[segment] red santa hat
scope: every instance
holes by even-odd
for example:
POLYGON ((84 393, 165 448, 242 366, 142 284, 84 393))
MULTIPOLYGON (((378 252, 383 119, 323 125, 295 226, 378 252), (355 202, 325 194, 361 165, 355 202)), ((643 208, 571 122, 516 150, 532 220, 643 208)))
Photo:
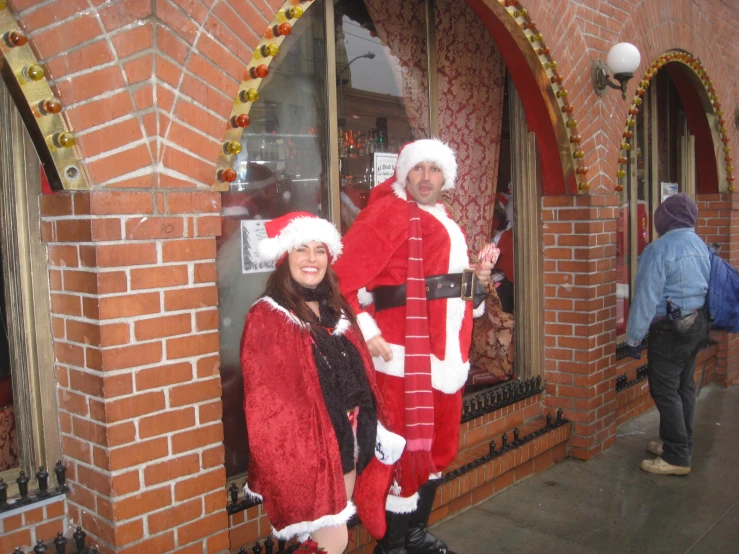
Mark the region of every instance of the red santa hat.
POLYGON ((291 212, 282 216, 266 222, 265 227, 268 237, 260 242, 258 246, 259 255, 266 261, 276 261, 293 250, 314 241, 322 243, 328 248, 332 264, 340 256, 343 248, 339 232, 332 223, 307 212, 291 212))
POLYGON ((422 162, 434 162, 441 168, 445 178, 442 190, 449 190, 454 189, 457 172, 457 165, 454 151, 444 143, 436 139, 420 139, 404 146, 399 153, 395 168, 395 177, 398 183, 405 187, 407 175, 413 167, 422 162))

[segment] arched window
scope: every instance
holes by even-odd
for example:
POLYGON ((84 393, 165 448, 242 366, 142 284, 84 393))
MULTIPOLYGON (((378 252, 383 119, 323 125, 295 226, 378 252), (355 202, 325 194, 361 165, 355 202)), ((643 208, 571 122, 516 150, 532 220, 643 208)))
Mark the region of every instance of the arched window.
POLYGON ((384 0, 315 0, 282 43, 249 113, 252 122, 244 131, 233 167, 237 176, 223 196, 223 235, 219 237, 217 254, 226 467, 229 478, 245 473, 248 458, 239 349, 245 314, 263 290, 273 266, 258 258, 257 244, 264 235, 264 221, 294 210, 306 211, 334 221, 345 233, 368 201, 370 189, 393 175, 398 149, 407 141, 436 136, 455 147, 459 164, 457 191, 444 199, 454 219, 466 230, 470 249, 476 252, 491 239, 505 237, 508 250, 498 267, 507 303, 497 307, 506 328, 476 330, 477 358, 484 387, 512 378, 514 359, 519 377, 527 378, 540 374, 542 359, 543 331, 540 196, 542 188, 535 134, 528 131, 522 105, 514 86, 506 87, 506 65, 490 33, 467 3, 452 0, 391 2, 384 0), (514 312, 513 265, 520 269, 514 312), (514 228, 516 232, 516 263, 513 259, 514 228))

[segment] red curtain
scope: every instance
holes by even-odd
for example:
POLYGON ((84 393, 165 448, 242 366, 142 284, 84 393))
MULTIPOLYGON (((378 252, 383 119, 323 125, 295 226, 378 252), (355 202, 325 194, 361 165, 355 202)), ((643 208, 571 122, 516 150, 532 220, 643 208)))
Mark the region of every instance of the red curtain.
POLYGON ((436 18, 439 100, 440 138, 456 150, 459 167, 456 192, 450 197, 456 220, 466 232, 470 248, 475 252, 490 239, 498 171, 505 85, 505 64, 490 35, 477 16, 465 2, 457 0, 438 0, 436 18))

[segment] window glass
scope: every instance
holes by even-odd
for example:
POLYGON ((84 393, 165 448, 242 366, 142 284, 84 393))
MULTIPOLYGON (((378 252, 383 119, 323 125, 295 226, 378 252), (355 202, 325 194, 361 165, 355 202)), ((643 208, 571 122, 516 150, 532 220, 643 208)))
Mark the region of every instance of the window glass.
POLYGON ((650 103, 649 95, 645 95, 645 99, 636 118, 636 131, 631 142, 633 151, 629 157, 629 180, 636 178, 637 213, 636 226, 636 254, 640 255, 648 243, 653 239, 652 234, 651 215, 656 207, 652 205, 650 169, 648 162, 649 158, 649 132, 652 113, 652 107, 650 103))
POLYGON ((243 406, 243 389, 239 352, 240 339, 246 314, 253 303, 263 291, 270 272, 270 267, 253 267, 241 258, 248 256, 250 237, 254 236, 253 222, 277 217, 291 211, 305 211, 327 218, 329 191, 325 22, 323 1, 316 1, 294 25, 292 33, 280 45, 281 52, 269 66, 270 72, 259 88, 259 98, 250 109, 251 125, 245 129, 241 140, 242 150, 236 157, 233 168, 238 175, 222 198, 222 233, 217 242, 217 260, 219 297, 221 376, 223 388, 223 413, 227 474, 231 476, 245 472, 248 457, 243 406))
MULTIPOLYGON (((425 1, 421 0, 402 2, 388 2, 384 0, 338 0, 335 5, 335 23, 337 106, 338 114, 342 230, 346 231, 367 202, 370 189, 388 174, 375 171, 376 163, 381 163, 382 154, 396 154, 403 143, 429 136, 428 97, 428 72, 426 40, 425 1)), ((389 174, 394 166, 391 157, 389 174)))
POLYGON ((629 186, 624 186, 620 193, 620 201, 618 211, 616 242, 616 318, 617 336, 624 334, 628 317, 630 302, 630 278, 631 222, 629 200, 629 186))

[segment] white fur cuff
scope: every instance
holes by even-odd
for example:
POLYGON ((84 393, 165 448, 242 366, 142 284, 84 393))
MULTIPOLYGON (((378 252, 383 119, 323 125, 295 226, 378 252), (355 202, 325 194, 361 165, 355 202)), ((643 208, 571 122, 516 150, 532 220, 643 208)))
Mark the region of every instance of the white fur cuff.
POLYGON ((406 442, 403 437, 388 430, 378 421, 377 424, 377 433, 376 440, 375 455, 379 461, 386 465, 390 465, 396 462, 401 456, 405 446, 406 442))
POLYGON ((484 300, 477 308, 473 308, 473 318, 478 318, 485 314, 486 307, 486 303, 484 300))
POLYGON ((418 493, 414 493, 411 497, 404 497, 388 494, 386 501, 386 510, 395 513, 410 513, 416 510, 419 497, 418 493))
POLYGON ((370 314, 366 312, 361 312, 357 314, 357 322, 365 340, 366 341, 382 333, 381 332, 377 324, 370 314))

